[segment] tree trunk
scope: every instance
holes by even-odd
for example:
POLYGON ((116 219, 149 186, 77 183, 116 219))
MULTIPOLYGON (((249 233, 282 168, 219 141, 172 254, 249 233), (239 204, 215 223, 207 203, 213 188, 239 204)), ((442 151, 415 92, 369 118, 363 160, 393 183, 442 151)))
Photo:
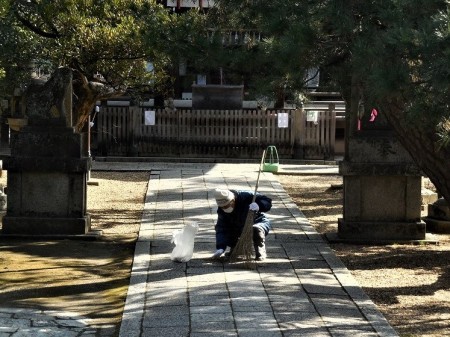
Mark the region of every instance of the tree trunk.
POLYGON ((73 71, 74 76, 73 85, 73 91, 74 95, 73 104, 73 124, 77 132, 80 132, 87 121, 88 121, 90 113, 92 112, 96 102, 99 100, 106 99, 113 96, 119 96, 121 93, 98 82, 90 82, 84 75, 77 71, 73 71))
POLYGON ((400 107, 402 105, 390 103, 382 109, 387 119, 398 136, 399 140, 412 157, 416 163, 435 186, 439 194, 448 202, 450 201, 450 147, 444 147, 438 148, 437 143, 436 128, 429 127, 427 123, 413 122, 409 123, 405 113, 400 107))

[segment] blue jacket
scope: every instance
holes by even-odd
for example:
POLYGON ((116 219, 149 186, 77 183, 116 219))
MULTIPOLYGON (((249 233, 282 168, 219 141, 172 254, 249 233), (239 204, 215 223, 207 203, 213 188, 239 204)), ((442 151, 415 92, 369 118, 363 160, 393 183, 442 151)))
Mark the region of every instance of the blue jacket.
MULTIPOLYGON (((254 193, 249 191, 241 191, 231 190, 235 196, 235 205, 234 210, 230 213, 226 213, 219 207, 217 211, 218 215, 218 219, 215 227, 216 235, 216 249, 226 249, 226 247, 234 247, 236 244, 245 224, 247 216, 249 210, 249 206, 252 202, 254 193)), ((266 212, 270 210, 272 205, 272 200, 264 195, 257 193, 255 200, 259 207, 259 211, 255 213, 254 224, 260 225, 265 231, 267 236, 271 227, 270 220, 261 212, 266 212)))

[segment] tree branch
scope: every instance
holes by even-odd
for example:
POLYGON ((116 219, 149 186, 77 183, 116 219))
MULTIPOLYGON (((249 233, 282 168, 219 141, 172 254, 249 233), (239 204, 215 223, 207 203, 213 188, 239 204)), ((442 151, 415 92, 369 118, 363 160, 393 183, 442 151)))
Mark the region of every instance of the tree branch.
MULTIPOLYGON (((26 6, 19 1, 19 2, 16 3, 14 7, 15 7, 14 14, 17 19, 22 25, 30 30, 34 33, 38 35, 43 37, 56 39, 56 38, 60 37, 60 35, 56 28, 52 25, 50 24, 51 28, 51 32, 49 32, 45 31, 32 23, 31 21, 20 15, 20 6, 26 6)), ((31 4, 36 6, 36 2, 33 1, 31 4)))

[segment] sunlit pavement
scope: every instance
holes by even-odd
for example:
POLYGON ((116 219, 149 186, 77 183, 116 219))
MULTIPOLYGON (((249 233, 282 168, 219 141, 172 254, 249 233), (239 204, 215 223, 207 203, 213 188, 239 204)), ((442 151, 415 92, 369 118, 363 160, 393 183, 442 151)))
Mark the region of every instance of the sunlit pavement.
MULTIPOLYGON (((209 259, 215 249, 214 228, 216 217, 216 206, 211 191, 218 186, 254 190, 259 164, 167 163, 94 163, 94 170, 150 170, 151 174, 139 236, 136 246, 131 279, 119 337, 138 336, 191 336, 237 336, 242 337, 291 336, 313 337, 332 336, 398 336, 342 263, 334 254, 286 193, 273 173, 261 172, 258 191, 272 198, 274 205, 268 214, 272 220, 273 230, 267 238, 268 260, 250 265, 215 261, 209 259), (173 231, 193 222, 197 223, 200 229, 196 237, 193 257, 188 263, 171 262, 170 255, 174 246, 171 241, 173 231)), ((306 173, 308 168, 303 165, 292 165, 279 168, 306 173)), ((322 174, 337 174, 337 166, 323 166, 322 174)), ((319 167, 312 167, 311 173, 320 174, 319 167)))

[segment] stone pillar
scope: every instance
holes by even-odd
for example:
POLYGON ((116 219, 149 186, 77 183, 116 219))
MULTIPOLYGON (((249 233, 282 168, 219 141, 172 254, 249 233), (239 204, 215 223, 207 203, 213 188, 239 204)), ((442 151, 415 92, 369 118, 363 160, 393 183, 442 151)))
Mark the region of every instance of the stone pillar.
POLYGON ((11 156, 5 160, 4 166, 8 173, 8 194, 7 212, 3 219, 2 235, 48 236, 67 236, 88 234, 91 228, 90 217, 87 211, 87 175, 91 165, 91 160, 86 150, 85 137, 75 132, 71 124, 71 72, 64 70, 56 74, 45 85, 28 93, 27 102, 28 125, 24 127, 18 132, 12 131, 11 138, 11 156))
POLYGON ((384 118, 380 110, 375 117, 371 112, 371 108, 361 106, 356 108, 348 114, 346 129, 348 133, 346 137, 346 152, 345 159, 339 165, 339 173, 343 176, 344 190, 343 218, 338 220, 338 239, 365 242, 398 242, 425 239, 426 230, 425 224, 421 219, 421 172, 405 149, 400 143, 384 118), (364 108, 364 115, 360 114, 364 108))

